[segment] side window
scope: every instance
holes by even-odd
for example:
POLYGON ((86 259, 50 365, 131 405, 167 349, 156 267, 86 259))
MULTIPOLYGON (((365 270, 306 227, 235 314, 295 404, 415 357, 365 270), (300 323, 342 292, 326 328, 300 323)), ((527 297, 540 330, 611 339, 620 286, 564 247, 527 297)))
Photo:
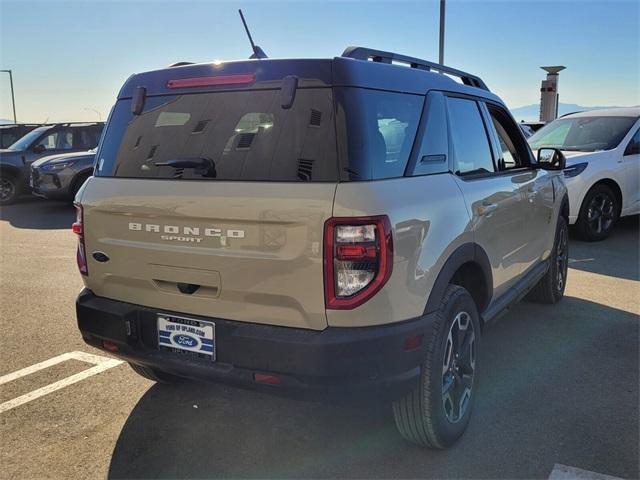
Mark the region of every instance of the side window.
POLYGON ((506 170, 523 167, 528 164, 528 152, 521 135, 517 129, 519 128, 504 111, 498 107, 491 105, 487 105, 491 117, 492 123, 498 138, 501 152, 498 161, 499 170, 506 170))
POLYGON ((59 137, 61 132, 57 131, 46 135, 36 142, 36 145, 41 145, 47 150, 55 150, 57 147, 59 137))
POLYGON ((12 133, 8 132, 10 133, 3 133, 1 137, 1 145, 2 149, 7 148, 18 140, 19 138, 16 134, 12 133))
POLYGON ((84 127, 82 128, 76 129, 75 136, 74 148, 80 149, 84 149, 89 150, 96 147, 98 143, 99 139, 99 135, 95 128, 91 127, 84 127))
POLYGON ((37 145, 41 145, 45 147, 46 150, 69 150, 73 148, 73 132, 69 129, 61 129, 46 135, 37 142, 37 145))
POLYGON ((624 155, 635 155, 640 154, 640 129, 638 129, 624 151, 624 155))
POLYGON ((447 102, 452 141, 454 152, 454 171, 461 176, 487 173, 491 173, 495 171, 487 132, 478 105, 475 101, 460 98, 448 97, 447 102))
POLYGON ((425 110, 425 119, 423 129, 421 133, 421 142, 415 162, 415 166, 413 170, 413 175, 422 175, 445 172, 449 170, 448 163, 448 137, 445 98, 441 92, 431 92, 427 95, 425 110))

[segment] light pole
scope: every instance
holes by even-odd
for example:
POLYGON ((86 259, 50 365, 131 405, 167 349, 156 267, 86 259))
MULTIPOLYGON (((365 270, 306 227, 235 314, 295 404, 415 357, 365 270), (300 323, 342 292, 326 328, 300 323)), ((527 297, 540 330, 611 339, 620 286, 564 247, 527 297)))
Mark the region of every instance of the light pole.
POLYGON ((92 111, 96 113, 98 116, 100 122, 101 120, 101 114, 98 110, 91 108, 84 108, 84 110, 92 111))
POLYGON ((444 48, 445 26, 445 0, 440 0, 440 19, 439 42, 439 64, 444 65, 444 48))
POLYGON ((5 72, 9 74, 11 93, 13 111, 14 123, 18 124, 17 123, 17 119, 16 114, 15 103, 14 92, 12 76, 12 71, 10 70, 0 70, 0 72, 5 72))

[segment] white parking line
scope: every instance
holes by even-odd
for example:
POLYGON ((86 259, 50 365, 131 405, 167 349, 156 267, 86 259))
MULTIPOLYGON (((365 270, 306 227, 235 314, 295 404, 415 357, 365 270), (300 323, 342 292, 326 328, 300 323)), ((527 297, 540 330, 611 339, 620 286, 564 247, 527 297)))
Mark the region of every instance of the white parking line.
POLYGON ((564 465, 560 464, 555 464, 553 469, 547 480, 623 480, 618 477, 598 473, 564 465))
POLYGON ((123 361, 82 352, 77 351, 73 352, 69 352, 0 377, 0 385, 7 383, 50 367, 69 360, 75 360, 95 364, 93 367, 50 384, 13 399, 0 404, 0 413, 4 412, 53 392, 119 365, 123 363, 123 361))

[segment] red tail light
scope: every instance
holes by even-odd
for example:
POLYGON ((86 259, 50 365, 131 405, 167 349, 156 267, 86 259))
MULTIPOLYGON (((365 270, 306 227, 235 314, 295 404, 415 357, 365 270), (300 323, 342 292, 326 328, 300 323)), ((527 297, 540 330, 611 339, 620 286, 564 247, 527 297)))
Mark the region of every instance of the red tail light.
POLYGON ((83 208, 81 204, 74 204, 75 206, 77 215, 76 220, 72 225, 72 230, 78 237, 77 256, 76 254, 77 263, 80 273, 84 275, 88 275, 88 270, 85 245, 84 240, 83 208))
POLYGON ((330 218, 325 224, 324 239, 324 272, 326 309, 352 309, 364 303, 380 290, 391 276, 393 264, 393 249, 390 219, 386 216, 330 218))

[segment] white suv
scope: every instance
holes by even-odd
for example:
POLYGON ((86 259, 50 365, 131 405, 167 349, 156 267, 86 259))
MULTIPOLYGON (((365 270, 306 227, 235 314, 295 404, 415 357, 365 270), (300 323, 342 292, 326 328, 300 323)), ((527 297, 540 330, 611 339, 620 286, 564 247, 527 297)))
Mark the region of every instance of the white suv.
POLYGON ((568 162, 564 173, 570 201, 570 224, 574 224, 582 238, 591 241, 602 240, 608 236, 619 217, 640 213, 640 107, 599 110, 571 114, 558 119, 541 129, 528 140, 531 148, 535 150, 544 147, 554 147, 563 150, 568 162))

